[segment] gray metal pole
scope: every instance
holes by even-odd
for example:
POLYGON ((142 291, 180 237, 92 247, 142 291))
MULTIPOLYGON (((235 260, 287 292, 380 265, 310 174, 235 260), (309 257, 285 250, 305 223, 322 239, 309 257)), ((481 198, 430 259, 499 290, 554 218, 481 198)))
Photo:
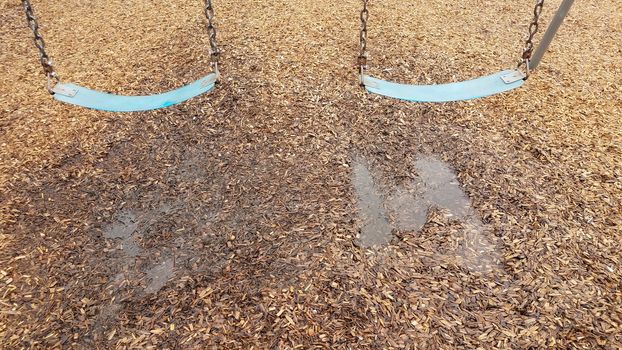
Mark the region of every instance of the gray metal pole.
POLYGON ((530 70, 535 70, 538 66, 541 60, 554 38, 559 28, 562 24, 570 9, 574 2, 574 0, 564 0, 561 4, 557 12, 551 22, 548 28, 543 37, 541 42, 535 52, 530 61, 530 70))

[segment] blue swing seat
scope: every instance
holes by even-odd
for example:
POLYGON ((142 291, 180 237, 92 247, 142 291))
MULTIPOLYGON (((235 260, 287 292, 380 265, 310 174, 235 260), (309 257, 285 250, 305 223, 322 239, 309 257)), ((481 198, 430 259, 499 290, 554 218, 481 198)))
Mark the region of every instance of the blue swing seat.
POLYGON ((364 75, 362 81, 368 91, 377 94, 389 97, 415 102, 448 102, 474 99, 492 95, 504 92, 518 88, 524 84, 524 77, 523 73, 517 70, 505 70, 494 74, 467 81, 453 83, 433 85, 412 85, 400 84, 387 81, 364 75))
POLYGON ((52 89, 55 99, 64 102, 97 110, 116 112, 126 112, 141 111, 157 109, 168 107, 185 101, 189 99, 209 91, 213 89, 217 80, 218 75, 215 72, 210 74, 192 83, 177 89, 169 91, 164 93, 144 96, 125 96, 101 92, 69 83, 59 83, 52 89))

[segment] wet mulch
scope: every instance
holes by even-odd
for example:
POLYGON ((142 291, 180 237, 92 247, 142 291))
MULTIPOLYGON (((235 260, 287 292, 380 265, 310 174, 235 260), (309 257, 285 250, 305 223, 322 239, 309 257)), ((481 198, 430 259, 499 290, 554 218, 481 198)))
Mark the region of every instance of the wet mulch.
MULTIPOLYGON (((365 94, 356 83, 359 1, 215 1, 223 78, 215 91, 169 109, 142 113, 114 114, 87 110, 54 102, 46 93, 35 49, 18 1, 0 2, 0 148, 0 348, 142 349, 147 348, 301 348, 368 349, 500 348, 616 349, 622 347, 622 149, 621 58, 622 10, 619 1, 577 2, 543 64, 522 89, 487 99, 438 105, 408 103, 365 94), (423 226, 408 230, 386 203, 417 194, 418 183, 427 176, 416 165, 428 156, 452 171, 448 186, 470 207, 471 222, 438 204, 427 209, 423 226), (353 180, 357 160, 364 160, 393 237, 383 246, 367 247, 359 240, 364 221, 353 180)), ((133 94, 160 92, 192 81, 209 71, 208 43, 200 1, 171 4, 145 1, 39 1, 33 1, 49 51, 62 79, 111 92, 133 94)), ((504 0, 434 1, 425 5, 410 0, 372 1, 369 27, 370 73, 383 78, 416 83, 448 82, 466 79, 516 65, 533 6, 504 0)), ((559 1, 546 4, 543 20, 549 21, 559 1)))

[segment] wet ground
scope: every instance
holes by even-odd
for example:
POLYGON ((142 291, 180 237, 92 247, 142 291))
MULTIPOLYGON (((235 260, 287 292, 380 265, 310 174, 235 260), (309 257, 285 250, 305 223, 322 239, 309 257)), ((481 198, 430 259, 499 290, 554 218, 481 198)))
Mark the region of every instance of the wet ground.
POLYGON ((418 175, 414 181, 405 187, 399 187, 382 194, 381 188, 386 188, 386 185, 378 185, 376 181, 382 181, 382 175, 377 175, 375 180, 364 159, 357 157, 353 163, 352 181, 357 197, 357 205, 359 210, 360 232, 359 241, 363 247, 377 247, 389 244, 393 238, 393 234, 398 231, 410 231, 415 234, 425 226, 430 210, 439 210, 450 220, 454 220, 463 224, 464 228, 456 233, 461 235, 461 244, 455 254, 461 258, 461 264, 468 269, 486 272, 498 268, 499 260, 498 252, 487 236, 492 235, 491 230, 486 228, 478 214, 473 208, 470 200, 460 185, 454 172, 447 163, 432 156, 419 156, 414 163, 414 168, 418 175))
MULTIPOLYGON (((55 102, 47 93, 35 49, 18 2, 0 1, 0 64, 8 73, 0 77, 0 348, 171 349, 287 349, 310 348, 349 349, 622 349, 621 253, 622 229, 622 142, 620 110, 622 12, 618 1, 577 2, 544 62, 523 88, 485 99, 438 105, 409 103, 366 94, 356 82, 360 1, 247 1, 215 0, 222 79, 214 91, 168 109, 142 113, 116 114, 91 111, 55 102)), ((50 54, 63 81, 117 93, 140 95, 178 88, 209 72, 208 44, 201 2, 97 1, 33 1, 50 54)), ((534 9, 505 0, 459 2, 440 0, 421 6, 411 1, 370 2, 369 74, 398 82, 431 84, 469 79, 516 65, 534 9)), ((542 20, 549 21, 558 2, 546 3, 542 20)))

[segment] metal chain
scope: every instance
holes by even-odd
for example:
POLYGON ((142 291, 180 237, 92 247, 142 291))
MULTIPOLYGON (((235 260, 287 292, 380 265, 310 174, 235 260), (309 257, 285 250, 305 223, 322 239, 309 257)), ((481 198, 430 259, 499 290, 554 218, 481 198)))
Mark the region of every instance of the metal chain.
POLYGON ((205 0, 205 14, 207 19, 208 25, 207 27, 210 45, 210 57, 211 65, 214 71, 218 74, 218 64, 220 52, 217 44, 216 35, 216 29, 214 25, 214 11, 212 3, 212 0, 205 0))
POLYGON ((25 12, 28 24, 34 35, 34 42, 39 52, 39 60, 47 79, 47 90, 52 94, 54 94, 53 87, 61 81, 57 74, 51 60, 45 50, 45 42, 39 31, 39 26, 32 7, 29 0, 22 0, 22 4, 25 12))
POLYGON ((360 34, 360 52, 358 58, 358 65, 360 76, 360 81, 361 85, 364 85, 363 80, 363 76, 367 67, 368 54, 367 53, 367 24, 369 16, 369 12, 368 7, 369 0, 363 0, 363 8, 360 14, 361 23, 360 34))
MULTIPOLYGON (((51 60, 45 50, 45 42, 39 31, 39 26, 32 7, 30 0, 22 0, 22 4, 25 12, 28 24, 34 35, 34 41, 39 53, 40 63, 47 78, 47 90, 52 94, 54 94, 53 87, 61 81, 55 69, 51 60)), ((220 52, 216 40, 216 29, 214 26, 214 10, 211 0, 205 0, 205 13, 208 23, 208 32, 210 44, 210 57, 211 65, 216 73, 218 73, 218 60, 220 52)))
POLYGON ((530 73, 530 61, 533 53, 534 47, 533 40, 538 31, 539 25, 539 21, 542 11, 544 3, 544 0, 537 0, 533 13, 534 15, 529 27, 529 34, 522 54, 521 61, 519 62, 518 69, 525 64, 526 74, 525 80, 529 77, 530 73))

